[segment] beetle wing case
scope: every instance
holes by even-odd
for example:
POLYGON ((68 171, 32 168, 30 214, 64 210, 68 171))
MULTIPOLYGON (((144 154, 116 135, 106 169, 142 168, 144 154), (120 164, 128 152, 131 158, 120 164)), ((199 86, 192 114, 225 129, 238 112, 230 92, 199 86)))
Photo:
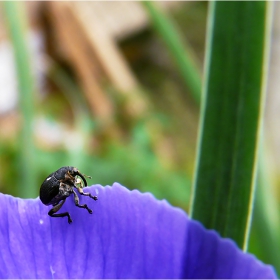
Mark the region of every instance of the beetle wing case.
POLYGON ((46 205, 50 205, 52 200, 59 192, 59 186, 60 182, 51 174, 48 178, 46 178, 44 182, 42 184, 40 190, 40 198, 42 202, 46 205))

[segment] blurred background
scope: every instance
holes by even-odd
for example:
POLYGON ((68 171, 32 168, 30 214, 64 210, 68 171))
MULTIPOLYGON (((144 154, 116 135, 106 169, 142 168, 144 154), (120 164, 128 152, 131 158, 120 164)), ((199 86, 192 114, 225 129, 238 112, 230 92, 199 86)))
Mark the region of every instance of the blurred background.
MULTIPOLYGON (((153 3, 129 2, 54 2, 35 1, 31 2, 0 2, 0 192, 22 197, 37 197, 41 184, 48 174, 63 166, 77 166, 82 173, 93 176, 89 184, 111 185, 117 181, 128 188, 151 192, 159 199, 166 199, 173 205, 188 210, 195 156, 199 117, 200 95, 204 57, 208 2, 196 1, 160 1, 153 3)), ((261 246, 261 240, 265 235, 264 221, 269 215, 271 209, 279 206, 269 203, 271 196, 279 198, 280 135, 278 124, 280 108, 279 81, 280 57, 280 18, 274 17, 272 34, 271 57, 269 68, 268 91, 266 103, 262 157, 265 164, 265 173, 260 176, 266 188, 258 190, 257 199, 266 205, 266 213, 255 211, 249 250, 266 262, 271 262, 273 252, 266 246, 261 246)), ((280 4, 274 4, 274 14, 280 11, 280 4)), ((274 215, 273 219, 279 221, 280 217, 274 215)))

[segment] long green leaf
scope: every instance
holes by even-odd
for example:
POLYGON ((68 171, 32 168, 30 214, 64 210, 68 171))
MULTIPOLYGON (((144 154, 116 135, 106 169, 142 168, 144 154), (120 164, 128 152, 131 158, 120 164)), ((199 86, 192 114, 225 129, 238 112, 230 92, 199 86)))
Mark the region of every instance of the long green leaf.
POLYGON ((200 132, 192 199, 191 208, 191 216, 199 220, 208 228, 214 228, 223 236, 233 238, 241 248, 246 249, 250 222, 256 173, 256 162, 260 121, 262 116, 263 92, 263 75, 265 56, 266 20, 267 4, 262 1, 218 1, 210 3, 210 7, 206 61, 206 70, 201 115, 200 132))
POLYGON ((200 103, 201 91, 201 76, 195 61, 194 55, 190 48, 184 40, 178 29, 169 17, 162 11, 157 7, 156 3, 149 1, 144 1, 143 4, 146 8, 152 22, 156 30, 161 36, 169 51, 187 87, 190 91, 194 99, 198 103, 200 103))
POLYGON ((21 131, 19 139, 20 151, 19 157, 18 188, 18 195, 22 197, 34 197, 38 196, 38 192, 36 184, 35 155, 34 141, 32 136, 33 134, 34 104, 34 82, 32 76, 30 61, 30 55, 28 49, 26 36, 27 32, 27 20, 23 2, 5 1, 3 6, 6 18, 7 25, 13 45, 18 80, 19 98, 19 105, 21 116, 21 131))

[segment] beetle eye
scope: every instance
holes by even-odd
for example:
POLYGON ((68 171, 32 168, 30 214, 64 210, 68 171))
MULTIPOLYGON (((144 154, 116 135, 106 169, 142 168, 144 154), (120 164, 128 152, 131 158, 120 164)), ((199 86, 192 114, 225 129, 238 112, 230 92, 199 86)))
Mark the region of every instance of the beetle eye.
POLYGON ((72 173, 76 173, 75 174, 79 173, 79 172, 78 168, 74 167, 72 171, 72 173))

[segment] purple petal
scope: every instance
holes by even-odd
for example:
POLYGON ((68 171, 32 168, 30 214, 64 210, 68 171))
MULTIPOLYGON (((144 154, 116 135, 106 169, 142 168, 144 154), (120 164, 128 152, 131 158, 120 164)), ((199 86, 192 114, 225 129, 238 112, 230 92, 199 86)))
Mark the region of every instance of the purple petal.
POLYGON ((51 207, 44 206, 38 198, 25 200, 16 198, 6 195, 0 194, 0 249, 0 278, 7 278, 276 278, 273 268, 260 262, 252 255, 242 253, 231 240, 220 238, 216 232, 206 230, 197 222, 190 220, 182 210, 172 207, 165 201, 158 201, 150 194, 142 194, 137 191, 130 191, 118 184, 111 187, 94 186, 86 189, 94 195, 98 194, 99 201, 95 201, 87 197, 80 197, 80 204, 86 203, 94 212, 90 216, 85 209, 80 209, 75 206, 72 198, 68 198, 59 212, 69 211, 74 223, 69 225, 66 218, 51 218, 47 214, 51 207))

